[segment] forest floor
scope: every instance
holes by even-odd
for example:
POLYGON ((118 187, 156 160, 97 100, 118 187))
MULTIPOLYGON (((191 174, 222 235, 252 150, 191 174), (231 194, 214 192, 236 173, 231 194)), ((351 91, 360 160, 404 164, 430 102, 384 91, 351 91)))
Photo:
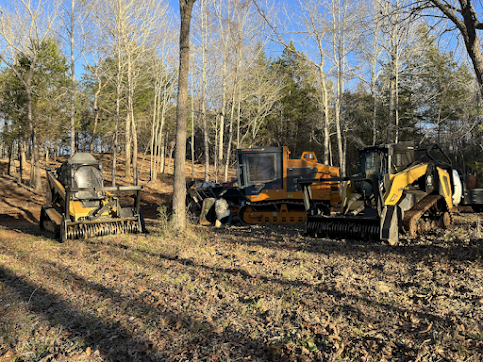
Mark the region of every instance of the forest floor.
MULTIPOLYGON (((46 198, 6 175, 6 162, 0 162, 0 361, 344 361, 483 361, 483 245, 482 214, 463 212, 454 215, 454 224, 450 228, 412 239, 402 239, 398 246, 347 240, 316 239, 302 236, 303 226, 233 226, 220 229, 190 225, 184 233, 175 233, 168 227, 166 210, 172 193, 172 168, 156 182, 143 182, 142 208, 149 234, 110 236, 60 243, 39 233, 38 222, 40 207, 46 198)), ((104 154, 100 161, 107 167, 110 160, 104 154)), ((199 164, 196 177, 203 175, 199 164)))

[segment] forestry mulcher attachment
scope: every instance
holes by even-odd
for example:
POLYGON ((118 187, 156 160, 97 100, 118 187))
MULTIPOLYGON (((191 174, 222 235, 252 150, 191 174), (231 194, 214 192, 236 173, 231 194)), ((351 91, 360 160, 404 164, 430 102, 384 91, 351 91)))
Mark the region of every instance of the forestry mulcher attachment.
POLYGON ((307 212, 306 233, 311 236, 345 239, 381 240, 393 245, 398 243, 400 232, 414 236, 432 229, 448 227, 452 221, 451 209, 458 204, 461 191, 454 188, 462 188, 457 172, 453 171, 450 159, 445 154, 438 145, 434 144, 426 148, 416 148, 413 143, 405 142, 404 143, 367 147, 359 149, 359 175, 335 180, 346 181, 343 191, 342 210, 339 214, 328 216, 323 215, 311 200, 309 186, 315 184, 332 180, 298 178, 297 182, 304 188, 304 199, 307 212))
POLYGON ((101 163, 88 153, 77 153, 63 163, 58 170, 47 169, 47 188, 46 203, 42 205, 40 219, 40 229, 54 238, 59 238, 63 241, 70 239, 82 239, 91 237, 122 233, 138 233, 144 231, 140 210, 140 196, 141 186, 128 186, 104 187, 104 182, 101 163), (134 206, 121 207, 119 197, 112 195, 114 191, 134 192, 134 206))

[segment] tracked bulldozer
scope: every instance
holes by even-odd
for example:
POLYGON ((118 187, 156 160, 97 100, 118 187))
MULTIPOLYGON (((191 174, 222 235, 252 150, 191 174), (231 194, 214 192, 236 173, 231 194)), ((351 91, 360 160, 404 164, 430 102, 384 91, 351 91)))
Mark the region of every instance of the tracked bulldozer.
POLYGON ((306 226, 306 234, 310 236, 346 239, 381 240, 393 245, 398 243, 400 232, 413 236, 438 228, 447 228, 452 222, 451 208, 458 203, 461 196, 461 185, 457 173, 453 171, 450 160, 438 145, 434 144, 426 148, 417 148, 414 143, 406 142, 404 143, 366 147, 359 150, 358 162, 359 168, 357 175, 340 179, 310 179, 300 178, 296 181, 304 188, 304 200, 307 213, 306 226), (309 186, 335 180, 344 182, 341 213, 333 215, 324 215, 312 201, 309 186))
MULTIPOLYGON (((237 176, 240 189, 246 197, 239 210, 239 216, 245 223, 252 224, 268 223, 279 224, 304 223, 306 216, 303 199, 302 187, 294 181, 299 177, 308 178, 331 179, 341 176, 338 168, 319 163, 314 152, 308 151, 303 152, 300 158, 290 158, 291 153, 287 147, 264 147, 260 148, 239 149, 236 151, 237 169, 237 176)), ((312 201, 322 213, 329 214, 332 207, 340 202, 339 181, 329 181, 310 186, 312 201)))
MULTIPOLYGON (((188 201, 191 208, 194 204, 200 213, 200 225, 215 225, 217 219, 224 217, 229 209, 234 217, 247 224, 304 224, 306 216, 302 187, 294 181, 297 177, 314 178, 333 178, 341 176, 338 168, 319 163, 314 152, 308 151, 303 152, 300 158, 291 158, 289 148, 284 147, 267 147, 240 149, 236 150, 237 175, 236 179, 238 184, 220 185, 200 183, 198 187, 192 185, 188 189, 188 201), (221 209, 216 211, 218 205, 221 209), (218 202, 223 200, 227 203, 218 202)), ((309 187, 312 197, 312 201, 323 213, 328 214, 334 206, 340 203, 339 181, 330 181, 309 187)))
POLYGON ((77 153, 66 161, 57 169, 47 169, 47 182, 46 203, 42 205, 40 217, 40 230, 49 236, 63 240, 82 239, 98 236, 123 233, 138 233, 144 231, 144 225, 140 210, 140 198, 141 186, 128 186, 104 187, 104 182, 102 166, 90 153, 77 153), (121 206, 121 198, 114 195, 114 192, 133 192, 134 202, 132 206, 121 206))

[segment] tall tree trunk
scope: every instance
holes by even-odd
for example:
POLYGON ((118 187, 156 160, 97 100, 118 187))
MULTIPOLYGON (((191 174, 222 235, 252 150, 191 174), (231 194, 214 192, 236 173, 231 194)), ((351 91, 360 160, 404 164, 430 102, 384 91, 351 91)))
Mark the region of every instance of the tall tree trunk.
POLYGON ((329 126, 330 121, 329 116, 329 106, 328 97, 326 96, 324 100, 324 109, 325 107, 324 114, 324 164, 328 165, 332 165, 332 162, 330 160, 330 130, 329 126))
MULTIPOLYGON (((399 55, 398 22, 392 23, 390 45, 391 62, 390 64, 391 68, 390 71, 391 75, 389 87, 389 107, 388 122, 386 138, 386 143, 398 142, 395 136, 395 132, 397 134, 397 126, 398 121, 397 116, 397 99, 398 87, 397 80, 398 82, 399 62, 398 63, 399 55)), ((399 1, 396 1, 396 8, 399 8, 399 1)))
MULTIPOLYGON (((163 105, 161 109, 160 126, 158 136, 158 146, 159 162, 160 166, 159 170, 163 175, 165 171, 165 158, 166 153, 165 148, 166 141, 168 138, 168 134, 164 135, 164 128, 166 117, 166 109, 168 106, 168 98, 163 95, 163 105)), ((166 84, 165 86, 163 94, 166 94, 166 84)))
MULTIPOLYGON (((389 90, 389 100, 388 121, 386 133, 386 143, 390 143, 394 142, 393 137, 393 132, 395 124, 395 109, 396 81, 395 74, 392 74, 390 79, 389 90)), ((394 72, 395 70, 393 67, 392 71, 394 72)))
POLYGON ((8 147, 7 154, 8 152, 8 169, 7 174, 10 176, 12 176, 15 170, 13 158, 13 142, 11 142, 8 147))
POLYGON ((338 94, 337 96, 335 108, 336 108, 335 113, 335 120, 337 131, 336 129, 337 136, 337 140, 339 155, 339 162, 340 172, 342 177, 345 176, 344 154, 343 144, 342 139, 342 133, 340 115, 340 95, 338 94))
POLYGON ((33 121, 32 106, 32 99, 30 87, 26 87, 27 115, 31 140, 32 154, 32 162, 33 176, 31 172, 30 181, 34 183, 34 188, 35 192, 40 192, 41 188, 40 159, 39 150, 37 142, 37 136, 35 126, 33 121))
POLYGON ((158 88, 159 86, 157 82, 156 83, 154 89, 153 113, 152 122, 151 140, 150 145, 150 152, 151 156, 150 161, 150 180, 155 180, 157 177, 157 168, 155 163, 156 159, 156 155, 155 154, 156 150, 156 146, 157 133, 159 125, 158 120, 157 114, 158 106, 158 88))
POLYGON ((219 23, 219 26, 222 44, 222 55, 223 59, 222 72, 222 102, 220 116, 220 124, 219 131, 220 129, 218 148, 218 162, 221 168, 223 160, 224 154, 223 150, 224 144, 224 127, 226 115, 227 97, 227 65, 229 56, 227 53, 228 31, 225 31, 222 17, 220 9, 215 5, 215 6, 219 23))
POLYGON ((166 135, 161 138, 160 147, 160 166, 159 170, 161 174, 164 174, 166 169, 166 152, 167 142, 169 139, 169 132, 167 132, 166 135))
POLYGON ((94 116, 94 122, 92 134, 92 137, 90 145, 90 152, 93 153, 94 151, 94 145, 97 133, 98 124, 99 120, 99 115, 98 102, 100 93, 102 88, 101 87, 101 83, 98 78, 98 88, 94 96, 94 105, 93 103, 95 115, 94 116))
MULTIPOLYGON (((227 94, 227 66, 226 61, 227 63, 226 55, 224 54, 223 69, 222 72, 222 102, 220 114, 220 119, 218 151, 218 162, 221 168, 223 160, 224 154, 223 150, 224 144, 224 127, 226 115, 225 114, 226 110, 227 98, 226 92, 227 94)), ((224 53, 227 52, 224 48, 224 53)))
POLYGON ((214 150, 214 156, 213 160, 214 164, 215 182, 218 182, 218 156, 217 148, 219 136, 218 133, 219 128, 218 127, 218 117, 219 116, 215 115, 215 131, 214 150))
MULTIPOLYGON (((228 172, 230 160, 232 141, 233 143, 233 126, 235 114, 235 104, 236 106, 235 97, 237 87, 234 84, 233 95, 231 100, 232 104, 230 115, 229 131, 227 144, 227 148, 225 164, 224 173, 224 180, 228 182, 228 172)), ((236 79, 235 82, 236 84, 236 79)))
POLYGON ((116 170, 117 164, 118 142, 118 134, 119 124, 120 102, 120 94, 121 90, 120 77, 118 74, 118 80, 116 88, 116 110, 115 125, 113 145, 113 149, 112 170, 112 186, 116 186, 116 170))
POLYGON ((136 126, 133 115, 132 116, 132 124, 131 122, 132 128, 132 135, 133 149, 132 158, 133 176, 135 180, 134 180, 136 185, 138 185, 137 163, 138 153, 138 148, 137 131, 136 126))
POLYGON ((129 178, 131 175, 131 144, 133 136, 131 132, 132 128, 131 124, 135 121, 132 118, 132 99, 133 95, 132 82, 132 70, 131 57, 129 53, 127 63, 128 67, 127 71, 128 93, 128 107, 125 126, 125 153, 126 157, 125 164, 125 178, 129 178))
MULTIPOLYGON (((7 150, 6 150, 8 158, 7 175, 11 176, 15 173, 15 169, 13 159, 13 154, 14 140, 13 140, 8 143, 7 150)), ((7 135, 9 131, 9 123, 6 118, 5 120, 4 118, 4 130, 7 135)))
POLYGON ((49 149, 48 142, 46 142, 45 147, 45 157, 46 167, 50 167, 50 162, 49 149))
POLYGON ((23 182, 23 170, 25 166, 26 162, 25 145, 25 141, 24 137, 20 137, 18 145, 18 150, 19 168, 18 181, 21 185, 23 182))
POLYGON ((75 4, 75 0, 71 0, 71 23, 70 32, 71 70, 71 140, 70 145, 71 151, 71 155, 74 155, 76 150, 75 148, 76 142, 75 143, 76 138, 75 121, 75 90, 76 86, 75 71, 74 45, 74 30, 75 24, 74 14, 75 4))
POLYGON ((327 83, 325 78, 325 74, 323 73, 323 69, 324 59, 321 53, 321 62, 318 68, 319 79, 320 85, 322 89, 321 99, 321 103, 323 115, 324 142, 324 164, 328 165, 329 163, 330 149, 329 151, 330 139, 330 130, 329 125, 330 127, 329 108, 329 99, 327 87, 327 83))
POLYGON ((201 101, 201 113, 203 129, 204 141, 205 170, 204 180, 208 182, 210 178, 209 149, 209 132, 207 124, 206 113, 206 99, 207 77, 207 63, 206 56, 207 38, 208 40, 207 31, 207 24, 205 24, 206 16, 206 0, 201 0, 201 7, 200 14, 201 12, 202 32, 202 78, 201 101))
POLYGON ((194 172, 195 152, 195 119, 194 98, 194 92, 192 92, 191 99, 191 178, 193 182, 194 180, 194 172))
POLYGON ((180 54, 177 110, 176 143, 174 166, 173 216, 172 219, 172 224, 175 229, 185 229, 186 225, 186 207, 185 203, 186 193, 185 164, 186 154, 187 113, 188 91, 187 93, 188 83, 190 54, 189 43, 191 17, 193 5, 196 0, 180 0, 180 13, 181 17, 180 34, 180 54))
POLYGON ((372 132, 373 134, 372 145, 376 145, 377 139, 377 107, 376 86, 376 82, 374 77, 371 81, 371 90, 373 101, 372 125, 372 132))
POLYGON ((202 96, 202 105, 201 109, 202 115, 203 133, 205 161, 205 174, 204 179, 207 183, 208 182, 210 178, 210 174, 209 170, 210 166, 209 161, 209 141, 208 136, 209 138, 206 116, 206 110, 204 96, 202 96))

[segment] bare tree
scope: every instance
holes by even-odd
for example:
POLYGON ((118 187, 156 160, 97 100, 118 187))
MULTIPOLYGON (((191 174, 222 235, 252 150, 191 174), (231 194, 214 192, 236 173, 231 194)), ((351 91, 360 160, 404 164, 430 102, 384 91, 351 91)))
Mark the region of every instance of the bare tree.
POLYGON ((209 146, 209 132, 207 120, 207 108, 206 104, 207 100, 207 87, 208 79, 207 81, 208 66, 207 61, 208 37, 209 28, 208 19, 207 0, 200 0, 199 21, 199 32, 200 40, 199 38, 201 57, 201 63, 200 67, 201 71, 201 86, 199 99, 200 105, 200 114, 202 123, 203 133, 204 156, 205 160, 205 168, 204 177, 205 181, 209 181, 210 177, 209 166, 210 157, 209 146))
POLYGON ((115 184, 115 173, 117 161, 119 129, 121 117, 125 117, 124 142, 126 158, 125 171, 125 177, 131 177, 131 158, 135 172, 137 167, 137 128, 134 113, 133 99, 139 73, 139 64, 142 62, 154 34, 160 31, 166 16, 166 5, 156 0, 149 0, 140 2, 123 0, 111 0, 107 1, 96 1, 95 16, 99 30, 99 37, 104 40, 106 48, 116 65, 113 79, 116 89, 116 101, 113 154, 113 184, 115 184), (121 115, 121 104, 125 100, 126 112, 121 115))
POLYGON ((275 111, 274 104, 282 98, 281 90, 284 88, 285 84, 278 80, 278 75, 274 72, 268 72, 264 64, 257 64, 248 69, 250 76, 245 83, 243 91, 244 99, 248 106, 244 108, 243 117, 247 120, 239 142, 238 147, 242 147, 246 145, 250 147, 254 146, 257 135, 264 123, 264 119, 275 111))
POLYGON ((69 45, 70 51, 71 83, 70 96, 70 128, 69 130, 71 139, 70 142, 70 148, 72 156, 76 151, 76 100, 77 94, 76 67, 76 54, 78 50, 81 54, 83 51, 84 39, 83 26, 87 19, 89 12, 83 9, 86 4, 86 0, 67 0, 62 5, 63 15, 61 19, 63 23, 63 31, 60 31, 61 35, 69 45))
POLYGON ((189 47, 190 41, 190 28, 193 6, 196 0, 179 0, 181 17, 180 32, 180 52, 179 69, 177 115, 176 140, 176 145, 174 165, 173 211, 172 224, 175 229, 185 229, 186 225, 186 207, 185 203, 186 193, 185 165, 186 153, 187 116, 188 98, 188 79, 189 73, 190 51, 189 47))
POLYGON ((227 21, 225 21, 222 8, 221 3, 225 4, 225 8, 229 8, 231 2, 214 0, 214 7, 218 24, 219 38, 220 42, 221 68, 221 92, 222 100, 219 112, 219 127, 218 158, 215 162, 215 171, 218 175, 216 164, 222 164, 224 156, 224 128, 226 117, 227 104, 229 95, 228 82, 228 69, 232 51, 231 47, 230 30, 228 26, 231 19, 227 21))
POLYGON ((321 11, 323 11, 323 1, 308 2, 299 0, 299 4, 303 10, 301 14, 302 19, 305 29, 302 31, 308 35, 316 45, 318 62, 313 61, 309 62, 314 66, 318 84, 317 91, 318 89, 317 99, 319 106, 321 120, 319 125, 324 131, 324 138, 323 142, 324 148, 324 163, 329 165, 330 145, 330 124, 331 124, 329 107, 330 97, 330 93, 327 78, 326 62, 327 52, 326 38, 329 32, 328 26, 321 11))
POLYGON ((32 93, 33 87, 32 82, 41 48, 42 43, 52 35, 53 25, 57 15, 57 9, 48 7, 51 2, 47 1, 19 0, 14 3, 14 8, 10 11, 5 8, 0 8, 0 58, 15 74, 24 87, 27 107, 27 117, 32 149, 32 169, 30 183, 34 184, 36 193, 41 190, 40 159, 39 146, 37 140, 37 126, 33 118, 32 109, 32 93), (20 58, 26 59, 27 69, 23 68, 23 65, 18 62, 20 58))
POLYGON ((400 138, 400 132, 399 125, 400 121, 399 108, 399 86, 401 74, 403 69, 407 72, 413 69, 413 64, 408 64, 407 60, 425 51, 425 44, 420 43, 420 39, 417 35, 420 23, 404 16, 403 15, 407 5, 407 1, 403 0, 389 1, 391 0, 377 0, 379 5, 378 13, 381 20, 381 28, 384 38, 381 42, 386 56, 385 65, 387 71, 388 77, 386 86, 388 90, 388 118, 386 130, 386 143, 399 142, 400 138))
POLYGON ((225 1, 223 7, 215 0, 215 12, 218 26, 214 28, 215 37, 218 41, 214 43, 213 50, 215 54, 214 58, 220 81, 220 92, 214 96, 218 99, 213 103, 222 104, 217 112, 219 121, 218 138, 218 161, 221 169, 224 158, 224 169, 223 178, 227 181, 230 162, 233 158, 231 156, 234 139, 235 120, 237 120, 236 130, 237 134, 236 145, 240 148, 240 124, 243 111, 240 104, 254 96, 250 91, 256 88, 256 84, 260 83, 263 79, 258 79, 252 84, 248 83, 254 81, 252 72, 256 67, 255 63, 265 50, 265 46, 269 39, 263 31, 263 21, 256 14, 256 10, 250 1, 231 0, 225 1))
POLYGON ((137 143, 137 139, 136 122, 134 116, 134 94, 140 72, 136 69, 143 60, 149 49, 148 43, 153 40, 153 36, 162 30, 161 25, 167 25, 167 9, 165 4, 156 0, 146 0, 141 2, 141 6, 134 7, 129 10, 127 15, 131 17, 134 16, 136 20, 128 22, 127 34, 130 34, 125 38, 126 44, 125 49, 127 61, 127 82, 128 86, 127 103, 128 114, 126 120, 126 132, 125 136, 126 152, 126 169, 125 176, 130 178, 131 152, 130 140, 132 140, 132 163, 134 172, 137 172, 137 154, 138 150, 137 143))
POLYGON ((75 0, 71 0, 70 25, 69 31, 70 35, 70 45, 71 67, 71 116, 70 114, 71 122, 71 156, 76 152, 76 145, 75 138, 76 140, 75 115, 75 107, 76 89, 75 66, 75 58, 74 54, 75 44, 75 0))
POLYGON ((339 166, 341 170, 341 175, 345 176, 346 170, 346 165, 345 130, 347 126, 342 124, 341 113, 341 102, 345 87, 346 82, 348 82, 351 72, 347 60, 348 55, 352 52, 356 38, 353 25, 355 22, 355 15, 357 12, 356 4, 348 0, 330 0, 330 13, 331 15, 330 28, 332 52, 332 62, 334 66, 335 76, 335 104, 334 111, 339 158, 339 166))
MULTIPOLYGON (((319 107, 324 110, 324 131, 325 135, 324 146, 325 155, 324 159, 328 164, 329 146, 329 91, 326 78, 328 71, 324 69, 326 53, 330 56, 332 64, 328 67, 335 72, 335 91, 334 112, 339 159, 339 165, 341 169, 341 174, 345 175, 345 152, 343 142, 343 133, 341 121, 341 98, 344 91, 344 85, 347 80, 346 73, 348 64, 346 58, 350 52, 354 42, 352 22, 353 16, 352 2, 344 0, 331 0, 327 2, 319 1, 302 1, 298 4, 307 12, 302 16, 305 29, 298 32, 308 34, 313 41, 315 41, 318 54, 319 62, 315 62, 309 57, 299 52, 295 53, 313 66, 317 71, 317 77, 319 84, 319 107), (331 52, 325 50, 331 48, 331 52)), ((262 17, 267 22, 275 40, 281 44, 286 49, 290 50, 285 41, 283 32, 274 26, 274 22, 268 19, 267 11, 263 11, 256 0, 252 0, 262 17)))
POLYGON ((380 65, 383 49, 381 30, 381 23, 379 16, 375 16, 380 12, 380 7, 377 0, 373 0, 366 3, 367 7, 362 10, 360 21, 362 32, 360 35, 361 40, 358 45, 358 50, 362 55, 362 59, 369 67, 369 78, 367 81, 362 75, 360 79, 369 85, 373 102, 372 121, 372 145, 376 145, 377 139, 377 107, 379 99, 379 95, 377 89, 377 82, 380 78, 383 69, 380 65))
POLYGON ((175 64, 177 59, 174 55, 174 33, 169 31, 170 27, 167 23, 166 27, 168 31, 158 34, 156 48, 158 51, 153 57, 152 65, 154 88, 152 131, 151 144, 151 159, 150 180, 157 180, 158 164, 160 172, 164 173, 165 155, 165 133, 166 113, 173 96, 175 87, 177 86, 177 71, 175 64))
POLYGON ((387 0, 381 0, 379 3, 380 7, 380 11, 385 19, 384 26, 388 39, 388 44, 387 49, 390 60, 388 65, 390 70, 389 83, 389 105, 388 120, 386 130, 386 143, 399 142, 399 73, 401 53, 403 38, 403 34, 400 30, 402 27, 400 1, 398 0, 394 3, 387 0))

